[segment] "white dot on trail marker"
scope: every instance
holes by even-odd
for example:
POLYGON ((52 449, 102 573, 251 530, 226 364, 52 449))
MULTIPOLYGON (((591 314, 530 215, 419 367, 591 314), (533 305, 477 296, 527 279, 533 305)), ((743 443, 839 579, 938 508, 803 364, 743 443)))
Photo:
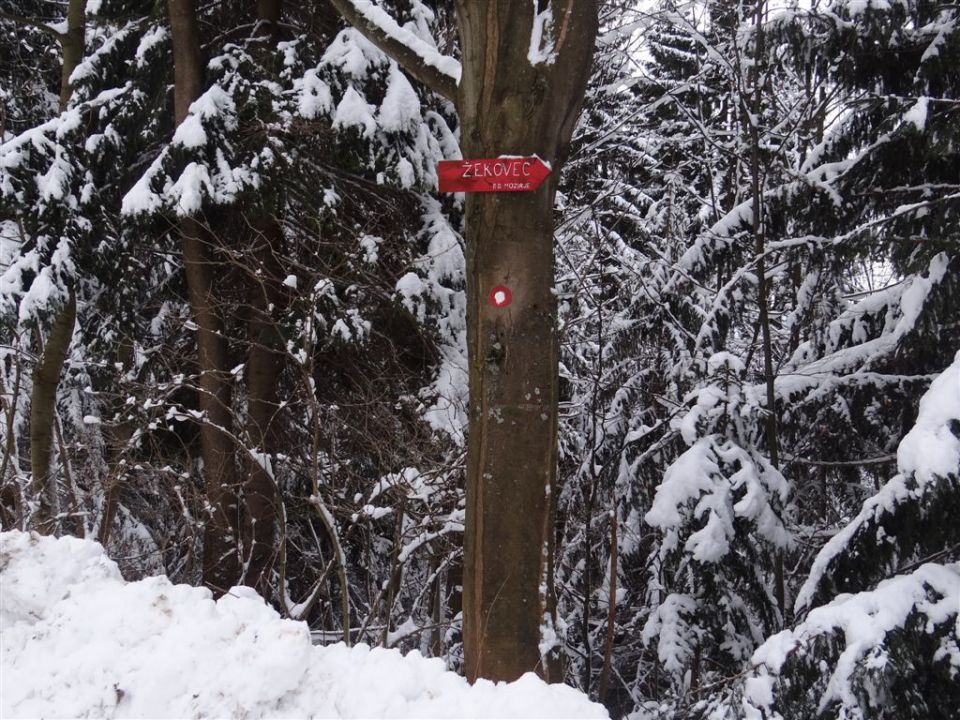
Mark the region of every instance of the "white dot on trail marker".
POLYGON ((488 299, 493 306, 499 308, 504 308, 509 306, 512 301, 512 292, 507 286, 500 285, 491 289, 488 299))

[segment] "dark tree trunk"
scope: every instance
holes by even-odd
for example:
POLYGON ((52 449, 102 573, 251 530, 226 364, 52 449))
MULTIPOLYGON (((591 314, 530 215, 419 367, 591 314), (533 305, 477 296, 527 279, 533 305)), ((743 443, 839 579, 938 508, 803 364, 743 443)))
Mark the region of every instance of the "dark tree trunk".
POLYGON ((247 421, 247 437, 259 457, 259 461, 251 458, 244 488, 244 583, 253 587, 266 597, 269 591, 270 574, 276 557, 275 539, 276 525, 276 484, 264 466, 272 452, 276 450, 275 416, 278 410, 277 389, 281 364, 278 330, 270 310, 279 306, 281 299, 278 254, 282 243, 282 228, 275 220, 268 220, 254 238, 255 246, 253 257, 257 271, 250 290, 251 317, 248 324, 249 349, 247 367, 248 414, 247 421))
MULTIPOLYGON (((97 536, 98 542, 106 548, 109 542, 113 524, 118 509, 123 488, 122 479, 127 472, 126 457, 135 428, 134 420, 130 419, 118 422, 111 432, 108 460, 109 471, 104 484, 104 502, 97 536)), ((122 366, 128 366, 134 361, 134 342, 129 338, 124 338, 119 343, 117 357, 122 366)), ((146 378, 146 373, 141 368, 141 377, 137 378, 142 383, 146 378)))
MULTIPOLYGON (((253 587, 265 598, 269 597, 271 575, 277 552, 275 540, 277 491, 275 482, 266 466, 276 448, 275 416, 278 410, 277 392, 282 356, 279 331, 272 314, 280 307, 283 294, 279 291, 283 277, 280 256, 283 244, 283 228, 276 218, 265 215, 251 227, 252 241, 247 263, 249 290, 250 317, 248 324, 247 391, 248 395, 247 440, 256 456, 248 458, 248 471, 244 482, 243 499, 244 583, 253 587)), ((282 0, 257 0, 257 14, 264 40, 256 47, 265 66, 279 39, 279 24, 282 13, 282 0)))
POLYGON ((56 413, 56 396, 61 372, 68 355, 76 318, 76 297, 71 289, 67 304, 56 316, 34 372, 32 384, 30 426, 31 470, 30 495, 39 498, 39 509, 35 519, 37 531, 45 534, 52 533, 56 530, 55 517, 59 511, 57 474, 52 466, 52 451, 56 413))
MULTIPOLYGON (((770 284, 766 274, 764 205, 761 150, 761 142, 757 123, 744 114, 744 126, 748 128, 751 145, 751 182, 753 225, 756 258, 758 320, 761 331, 767 408, 766 423, 766 437, 770 462, 774 469, 779 470, 778 424, 775 387, 775 376, 769 314, 769 298, 770 284)), ((752 86, 752 116, 758 118, 762 116, 763 70, 762 62, 765 38, 763 30, 763 21, 766 10, 766 0, 757 0, 754 11, 754 23, 756 30, 753 65, 750 71, 752 86)), ((774 552, 775 593, 779 612, 779 625, 783 627, 786 610, 783 551, 779 549, 774 552)))
MULTIPOLYGON (((35 527, 41 533, 53 533, 57 527, 53 520, 58 504, 58 485, 56 475, 51 465, 53 434, 53 424, 56 419, 56 396, 63 367, 68 355, 76 317, 76 296, 71 287, 67 304, 58 313, 45 343, 32 381, 30 431, 31 463, 31 494, 39 497, 40 505, 35 527)), ((82 59, 85 45, 85 0, 70 0, 67 9, 67 30, 59 36, 62 53, 59 111, 63 112, 67 107, 71 94, 69 79, 82 59)))
POLYGON ((536 154, 554 166, 550 180, 534 193, 469 194, 466 209, 468 339, 470 398, 463 616, 466 671, 469 679, 513 680, 532 669, 555 681, 556 658, 540 656, 541 626, 552 618, 553 604, 551 584, 555 513, 559 352, 554 294, 553 211, 559 167, 565 158, 587 82, 597 29, 597 8, 590 0, 555 4, 555 26, 544 34, 554 42, 554 62, 533 65, 528 59, 535 4, 490 0, 460 0, 457 5, 463 68, 458 101, 463 157, 472 158, 536 154), (503 309, 487 303, 490 290, 503 284, 513 290, 513 302, 503 309))
POLYGON ((229 369, 227 341, 223 333, 223 321, 216 307, 206 231, 194 218, 184 218, 179 225, 190 303, 197 327, 197 358, 199 370, 199 408, 203 414, 200 434, 205 492, 211 515, 204 529, 203 582, 216 593, 223 593, 240 580, 240 564, 238 540, 239 512, 238 490, 239 480, 235 458, 235 445, 229 431, 232 426, 231 399, 232 384, 229 369))
MULTIPOLYGON (((230 435, 232 423, 231 404, 231 379, 223 319, 216 304, 211 235, 196 218, 182 218, 179 227, 190 306, 197 326, 197 356, 199 371, 199 407, 204 416, 200 432, 206 498, 210 508, 210 516, 204 531, 203 582, 216 593, 223 593, 240 579, 240 567, 237 535, 239 507, 237 494, 238 476, 236 468, 234 443, 230 435)), ((204 75, 200 40, 193 0, 168 0, 174 59, 175 84, 174 89, 175 119, 178 126, 187 116, 190 104, 202 93, 204 75)))
POLYGON ((282 16, 282 2, 279 0, 257 0, 257 12, 258 20, 264 25, 264 29, 268 35, 270 41, 269 46, 274 47, 279 37, 281 14, 282 16))

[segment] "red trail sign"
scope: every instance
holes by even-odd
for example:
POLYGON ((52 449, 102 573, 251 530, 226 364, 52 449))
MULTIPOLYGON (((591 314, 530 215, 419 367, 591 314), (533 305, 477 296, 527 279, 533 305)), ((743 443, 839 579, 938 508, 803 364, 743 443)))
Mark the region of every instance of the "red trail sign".
POLYGON ((460 192, 512 192, 533 191, 538 189, 551 172, 550 167, 537 157, 504 156, 499 158, 452 161, 440 161, 438 165, 439 191, 443 193, 460 192))

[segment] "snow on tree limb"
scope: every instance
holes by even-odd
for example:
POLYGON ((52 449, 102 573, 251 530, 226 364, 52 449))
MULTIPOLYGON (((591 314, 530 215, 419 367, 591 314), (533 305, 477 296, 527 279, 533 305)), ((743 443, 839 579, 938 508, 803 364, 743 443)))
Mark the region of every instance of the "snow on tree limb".
POLYGON ((889 356, 909 337, 922 317, 925 305, 940 285, 951 277, 951 259, 946 253, 940 253, 931 259, 925 273, 911 276, 903 283, 887 290, 875 293, 854 304, 830 324, 830 338, 840 337, 844 324, 855 323, 867 313, 885 309, 885 321, 879 336, 846 346, 834 347, 830 345, 821 357, 809 359, 810 346, 804 343, 786 365, 777 382, 777 395, 783 398, 795 397, 802 392, 824 395, 832 388, 858 375, 872 379, 875 373, 871 373, 878 361, 889 356))
POLYGON ((933 665, 957 666, 957 647, 955 634, 951 642, 951 626, 955 624, 960 593, 960 563, 946 564, 925 564, 909 575, 900 575, 883 582, 874 590, 840 597, 829 605, 817 608, 797 627, 772 636, 753 655, 754 675, 746 680, 742 707, 747 718, 783 717, 775 709, 788 705, 803 712, 794 696, 802 694, 806 703, 817 702, 816 716, 865 717, 864 710, 876 708, 889 695, 891 679, 886 675, 896 672, 897 659, 893 647, 897 633, 918 631, 929 636, 940 645, 932 658, 933 665), (817 692, 806 691, 804 683, 791 682, 788 678, 799 677, 797 667, 807 663, 824 663, 816 648, 825 641, 836 643, 837 656, 830 673, 824 673, 825 663, 816 675, 817 692))
POLYGON ((554 40, 552 36, 554 20, 553 16, 552 5, 548 3, 542 11, 538 11, 536 0, 534 4, 534 19, 531 31, 530 43, 527 57, 531 65, 544 64, 553 64, 556 58, 556 49, 554 40))
POLYGON ((397 23, 395 19, 382 9, 368 0, 330 0, 332 4, 342 17, 382 51, 394 60, 417 80, 435 92, 451 101, 455 101, 461 70, 459 62, 454 58, 442 54, 434 47, 397 23))
POLYGON ((875 554, 885 555, 887 550, 893 550, 891 539, 896 541, 896 556, 879 562, 875 556, 869 564, 872 572, 888 570, 891 561, 901 565, 924 547, 916 548, 910 537, 913 514, 918 511, 919 522, 930 522, 930 513, 944 507, 944 493, 950 494, 949 485, 960 477, 960 440, 954 432, 960 416, 960 351, 954 363, 938 376, 922 399, 916 423, 900 444, 897 455, 900 472, 864 503, 861 512, 823 547, 814 562, 809 575, 796 597, 795 608, 798 613, 817 604, 832 592, 850 590, 849 583, 863 581, 863 576, 849 577, 847 555, 856 556, 861 548, 871 547, 875 554), (837 587, 837 576, 842 576, 844 585, 837 587))

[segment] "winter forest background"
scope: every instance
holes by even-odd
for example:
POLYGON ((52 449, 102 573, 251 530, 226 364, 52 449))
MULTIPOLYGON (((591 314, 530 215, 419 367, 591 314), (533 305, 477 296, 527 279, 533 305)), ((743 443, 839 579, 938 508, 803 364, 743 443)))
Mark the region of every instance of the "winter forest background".
MULTIPOLYGON (((586 98, 557 196, 555 247, 561 357, 556 556, 557 621, 543 641, 560 651, 565 679, 620 717, 948 718, 960 712, 960 187, 960 11, 955 3, 908 0, 635 3, 602 2, 601 27, 586 98)), ((166 3, 137 0, 0 0, 0 519, 4 528, 96 538, 130 580, 156 574, 215 589, 250 584, 285 616, 306 621, 318 639, 420 650, 459 670, 467 375, 462 196, 437 195, 436 161, 460 157, 455 107, 415 81, 347 24, 327 2, 197 0, 198 47, 207 71, 188 115, 176 118, 170 20, 166 3)), ((446 54, 458 53, 452 1, 382 0, 405 30, 446 54)))

